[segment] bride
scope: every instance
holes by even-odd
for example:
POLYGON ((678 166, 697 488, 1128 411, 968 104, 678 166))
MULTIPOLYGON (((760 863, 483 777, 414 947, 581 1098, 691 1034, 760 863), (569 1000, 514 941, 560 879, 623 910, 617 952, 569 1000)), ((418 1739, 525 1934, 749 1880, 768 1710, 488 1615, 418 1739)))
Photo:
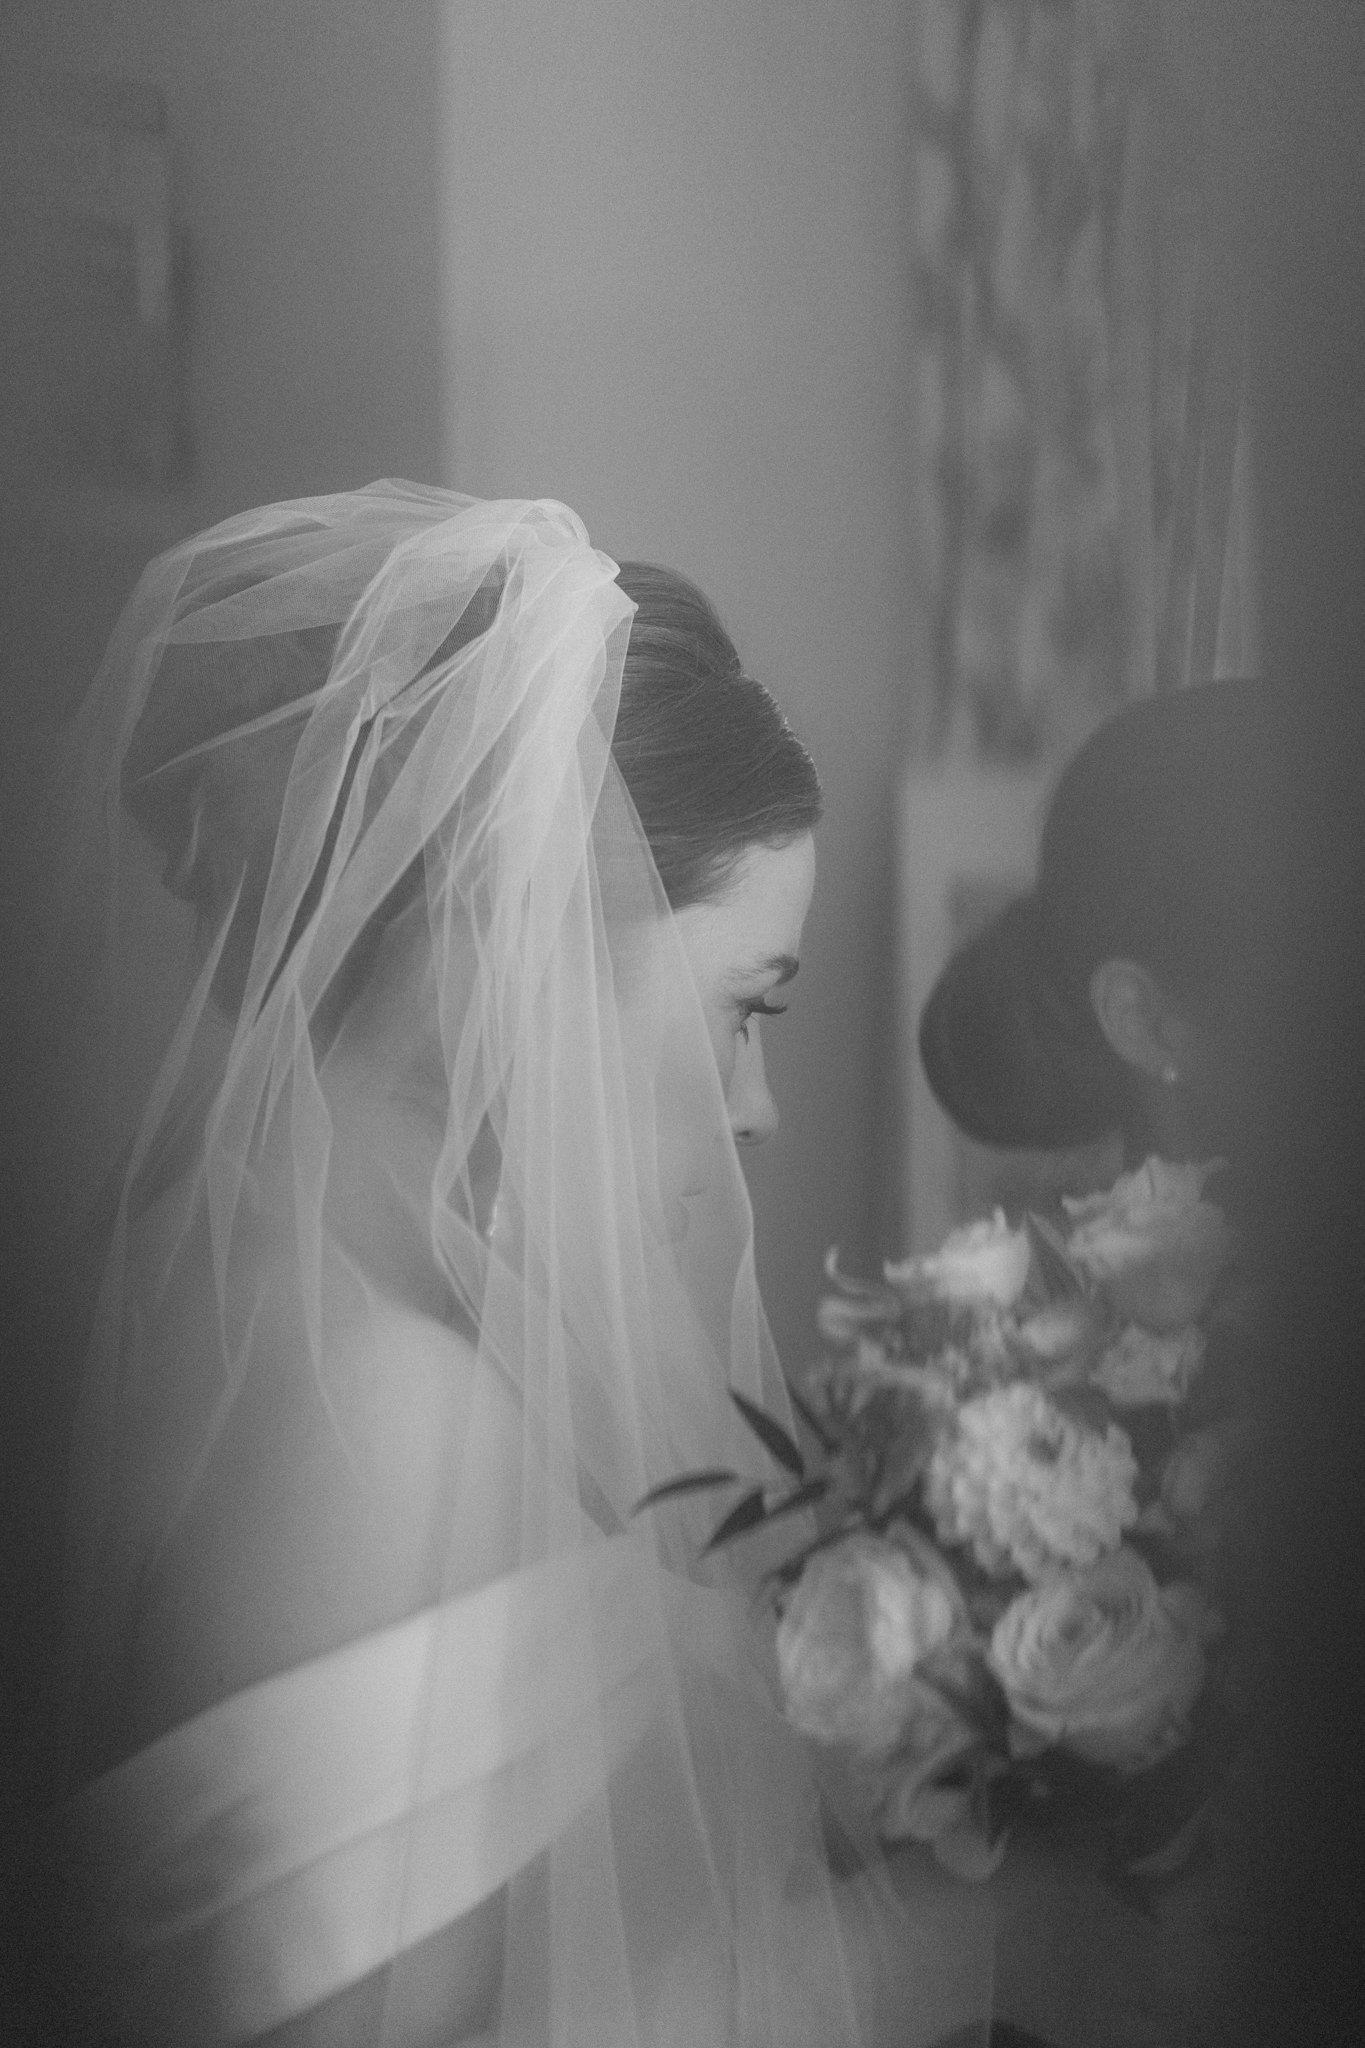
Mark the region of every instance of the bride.
POLYGON ((69 1796, 59 1822, 85 2006, 118 2041, 698 2048, 984 2039, 991 1948, 982 1902, 874 1873, 831 1878, 807 1755, 775 1711, 751 1585, 701 1557, 706 1524, 686 1500, 632 1517, 648 1488, 696 1466, 764 1472, 726 1390, 786 1411, 755 1281, 750 1216, 736 1149, 775 1128, 760 1035, 797 966, 821 797, 811 764, 695 589, 664 571, 608 561, 565 508, 388 484, 244 514, 162 556, 139 584, 81 720, 71 812, 91 825, 71 878, 75 905, 102 902, 101 936, 74 948, 106 981, 101 1072, 123 1146, 77 1432, 65 1678, 69 1796), (161 1029, 132 928, 183 935, 184 992, 161 1029), (162 856, 160 889, 139 899, 139 843, 162 856))

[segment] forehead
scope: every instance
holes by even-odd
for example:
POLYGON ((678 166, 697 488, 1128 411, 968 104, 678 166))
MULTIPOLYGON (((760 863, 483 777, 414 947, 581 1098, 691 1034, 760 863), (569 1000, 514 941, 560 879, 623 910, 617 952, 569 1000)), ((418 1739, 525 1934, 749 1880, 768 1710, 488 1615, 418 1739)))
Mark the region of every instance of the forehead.
POLYGON ((677 913, 678 927, 694 973, 707 980, 758 971, 777 955, 796 956, 815 880, 815 850, 811 834, 781 846, 756 845, 745 849, 730 876, 724 893, 719 899, 694 904, 677 913))

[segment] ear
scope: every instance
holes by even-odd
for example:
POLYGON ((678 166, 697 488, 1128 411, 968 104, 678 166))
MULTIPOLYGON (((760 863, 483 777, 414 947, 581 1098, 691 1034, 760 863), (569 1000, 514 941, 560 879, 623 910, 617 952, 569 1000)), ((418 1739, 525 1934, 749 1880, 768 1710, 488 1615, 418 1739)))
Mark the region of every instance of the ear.
POLYGON ((1152 1078, 1171 1083, 1178 1080, 1189 1045, 1189 1031, 1183 1016, 1148 969, 1131 960, 1113 959, 1101 963, 1091 976, 1090 993, 1092 1007, 1109 1046, 1129 1065, 1152 1078))

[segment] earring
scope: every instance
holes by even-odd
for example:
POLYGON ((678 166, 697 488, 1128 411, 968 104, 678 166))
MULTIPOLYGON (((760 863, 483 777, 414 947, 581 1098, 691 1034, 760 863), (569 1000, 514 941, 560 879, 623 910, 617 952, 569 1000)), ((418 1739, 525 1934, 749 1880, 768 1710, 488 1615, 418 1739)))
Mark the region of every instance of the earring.
POLYGON ((1179 1071, 1174 1063, 1168 1063, 1162 1068, 1160 1077, 1164 1085, 1168 1087, 1175 1087, 1179 1082, 1180 1078, 1179 1071))

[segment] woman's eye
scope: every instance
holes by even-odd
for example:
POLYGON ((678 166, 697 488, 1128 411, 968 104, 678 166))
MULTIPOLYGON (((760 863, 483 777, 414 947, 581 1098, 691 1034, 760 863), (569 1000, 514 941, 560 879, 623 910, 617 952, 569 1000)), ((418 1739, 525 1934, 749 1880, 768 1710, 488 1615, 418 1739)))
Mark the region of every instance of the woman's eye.
POLYGON ((755 1016, 776 1017, 785 1013, 787 1006, 773 1004, 764 999, 748 999, 741 1004, 741 1019, 738 1029, 738 1034, 742 1041, 747 1043, 749 1039, 749 1020, 755 1016))

